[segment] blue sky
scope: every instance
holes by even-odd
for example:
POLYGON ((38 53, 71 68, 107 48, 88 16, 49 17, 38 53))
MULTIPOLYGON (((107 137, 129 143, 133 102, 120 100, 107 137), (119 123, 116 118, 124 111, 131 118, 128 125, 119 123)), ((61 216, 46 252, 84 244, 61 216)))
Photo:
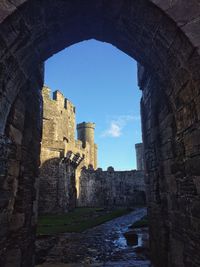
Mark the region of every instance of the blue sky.
POLYGON ((134 60, 110 44, 100 42, 93 40, 88 40, 69 47, 57 54, 47 60, 45 66, 45 84, 50 87, 52 91, 59 90, 76 106, 76 123, 84 122, 96 122, 95 137, 95 141, 98 145, 98 166, 105 169, 109 166, 113 166, 117 170, 128 170, 136 168, 135 147, 135 143, 141 142, 140 104, 141 92, 137 86, 137 66, 134 60))

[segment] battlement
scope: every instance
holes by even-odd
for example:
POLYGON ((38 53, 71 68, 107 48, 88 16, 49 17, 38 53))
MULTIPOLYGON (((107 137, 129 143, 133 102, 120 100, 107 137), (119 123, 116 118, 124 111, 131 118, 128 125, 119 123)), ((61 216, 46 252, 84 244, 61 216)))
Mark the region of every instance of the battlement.
POLYGON ((75 113, 76 112, 76 108, 75 107, 72 103, 71 101, 66 98, 65 99, 64 107, 69 110, 71 110, 71 112, 75 113))
POLYGON ((77 124, 77 130, 81 129, 82 128, 90 128, 95 129, 95 123, 89 122, 83 122, 79 124, 77 124))
POLYGON ((111 166, 107 167, 108 168, 104 170, 103 168, 99 168, 95 169, 90 167, 91 166, 85 166, 81 168, 82 172, 88 172, 88 171, 96 173, 97 172, 101 172, 106 175, 113 174, 114 176, 114 174, 118 175, 123 174, 127 174, 128 176, 128 174, 137 178, 142 177, 142 179, 145 175, 145 172, 142 170, 138 170, 134 169, 130 170, 115 170, 114 167, 111 166))
POLYGON ((42 89, 43 98, 45 95, 45 97, 50 99, 51 97, 50 96, 51 90, 48 86, 44 85, 42 89))
POLYGON ((64 95, 58 90, 57 90, 53 92, 53 100, 58 101, 64 101, 65 99, 64 95))
POLYGON ((43 99, 46 99, 54 101, 56 103, 62 108, 69 110, 71 112, 75 113, 75 107, 69 99, 65 98, 65 96, 58 90, 54 91, 53 94, 53 99, 51 96, 51 91, 52 91, 49 87, 45 85, 42 90, 43 99))

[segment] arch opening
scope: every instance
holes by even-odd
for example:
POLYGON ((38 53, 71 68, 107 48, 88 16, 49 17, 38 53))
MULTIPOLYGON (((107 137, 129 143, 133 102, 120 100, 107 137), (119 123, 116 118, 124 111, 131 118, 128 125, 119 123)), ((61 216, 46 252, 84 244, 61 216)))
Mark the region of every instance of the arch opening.
POLYGON ((106 206, 111 208, 144 205, 143 191, 140 198, 140 192, 145 190, 143 171, 143 159, 142 144, 137 145, 138 162, 136 168, 136 161, 135 144, 141 142, 140 105, 141 93, 137 85, 137 64, 134 60, 110 45, 92 40, 86 42, 82 42, 63 51, 45 63, 45 84, 50 86, 44 86, 42 91, 43 101, 43 129, 41 147, 40 183, 41 187, 39 206, 40 214, 67 212, 70 201, 69 187, 76 193, 71 196, 76 196, 77 201, 73 201, 75 207, 97 207, 106 206), (76 173, 71 180, 76 179, 75 188, 70 187, 69 173, 62 172, 63 164, 57 164, 54 158, 58 156, 58 162, 67 162, 63 159, 69 151, 75 154, 79 153, 81 160, 76 168, 76 173), (52 96, 52 88, 59 88, 52 96), (109 177, 109 166, 114 169, 109 177), (134 194, 134 191, 138 191, 138 197, 134 194), (67 138, 68 144, 62 141, 67 138), (77 137, 74 136, 77 131, 77 137))
POLYGON ((151 249, 154 261, 156 266, 181 266, 198 266, 200 261, 198 253, 200 244, 199 240, 193 239, 193 233, 198 234, 195 225, 199 226, 199 219, 196 212, 200 205, 199 194, 199 112, 200 108, 199 85, 199 67, 198 36, 195 32, 195 18, 199 16, 199 8, 195 6, 195 1, 190 1, 190 5, 169 4, 163 1, 154 1, 157 5, 148 0, 138 1, 96 1, 59 1, 40 1, 36 0, 14 5, 10 3, 2 7, 2 20, 0 27, 1 50, 0 55, 1 71, 0 82, 1 86, 0 127, 1 138, 0 145, 2 151, 1 156, 1 220, 2 224, 0 245, 1 251, 2 267, 12 263, 13 256, 19 266, 34 266, 34 247, 33 243, 36 220, 35 215, 37 208, 37 196, 36 192, 38 171, 38 157, 40 148, 41 128, 41 95, 40 91, 43 84, 43 61, 53 54, 74 43, 93 38, 110 43, 137 60, 143 67, 139 67, 139 82, 143 92, 143 98, 141 106, 142 114, 143 138, 145 150, 146 168, 148 175, 147 183, 149 190, 149 210, 151 226, 151 249), (191 241, 194 245, 191 253, 191 241), (188 223, 187 229, 183 223, 188 223), (188 13, 185 12, 189 5, 188 13), (192 20, 194 24, 188 24, 192 20))

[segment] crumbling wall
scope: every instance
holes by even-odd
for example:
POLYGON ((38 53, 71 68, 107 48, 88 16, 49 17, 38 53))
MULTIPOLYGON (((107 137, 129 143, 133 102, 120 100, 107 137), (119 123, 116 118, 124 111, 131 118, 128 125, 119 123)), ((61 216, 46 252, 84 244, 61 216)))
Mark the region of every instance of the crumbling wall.
POLYGON ((90 168, 89 169, 83 168, 81 173, 80 182, 80 192, 78 200, 78 206, 101 207, 114 207, 112 206, 119 207, 129 207, 137 205, 145 205, 146 201, 145 191, 144 172, 142 171, 116 171, 110 166, 107 171, 102 171, 102 169, 97 169, 96 171, 90 168))

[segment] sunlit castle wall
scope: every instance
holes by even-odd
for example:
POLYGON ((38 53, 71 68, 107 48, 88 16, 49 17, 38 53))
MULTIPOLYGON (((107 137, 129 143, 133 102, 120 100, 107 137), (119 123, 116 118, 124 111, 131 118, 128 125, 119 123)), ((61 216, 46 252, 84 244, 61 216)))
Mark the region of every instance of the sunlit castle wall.
POLYGON ((89 157, 90 163, 93 167, 95 170, 97 167, 97 146, 94 141, 94 135, 95 127, 95 123, 87 122, 89 123, 84 122, 79 124, 78 123, 77 128, 78 140, 82 141, 83 147, 84 148, 89 144, 90 149, 90 153, 89 157))
POLYGON ((43 100, 43 126, 40 161, 41 161, 40 169, 39 204, 39 213, 51 213, 66 212, 68 209, 68 204, 70 201, 71 190, 79 196, 79 188, 80 180, 79 182, 80 171, 82 167, 91 165, 95 167, 97 164, 97 147, 94 143, 94 124, 88 123, 89 124, 82 123, 83 128, 80 130, 83 135, 79 140, 75 140, 76 119, 75 114, 75 108, 73 104, 58 90, 53 93, 53 100, 51 97, 51 89, 44 85, 42 92, 43 100), (67 174, 64 166, 62 162, 70 150, 75 154, 79 152, 80 156, 84 158, 76 172, 76 187, 75 190, 71 184, 70 186, 70 178, 66 176, 67 174))

